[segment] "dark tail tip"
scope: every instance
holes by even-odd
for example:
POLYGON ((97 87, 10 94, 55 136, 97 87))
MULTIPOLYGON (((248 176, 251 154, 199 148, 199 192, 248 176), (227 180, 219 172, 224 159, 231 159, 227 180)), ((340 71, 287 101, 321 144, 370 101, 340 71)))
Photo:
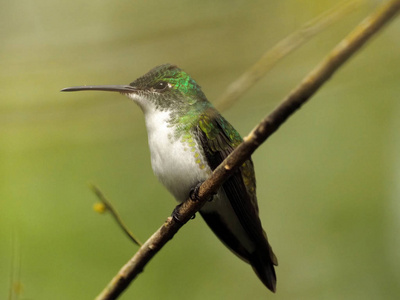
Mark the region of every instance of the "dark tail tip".
POLYGON ((252 265, 253 269, 259 278, 268 289, 275 293, 276 291, 276 275, 274 267, 277 264, 275 256, 271 257, 264 252, 262 253, 254 253, 250 260, 250 264, 252 265))

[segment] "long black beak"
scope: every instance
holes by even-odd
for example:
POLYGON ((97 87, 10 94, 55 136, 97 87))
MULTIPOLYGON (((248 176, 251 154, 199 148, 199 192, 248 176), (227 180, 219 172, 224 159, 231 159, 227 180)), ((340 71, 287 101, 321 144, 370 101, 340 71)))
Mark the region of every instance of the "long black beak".
POLYGON ((129 85, 99 85, 97 86, 78 86, 65 88, 61 90, 62 92, 81 91, 108 91, 124 93, 132 93, 137 91, 137 88, 133 87, 129 85))

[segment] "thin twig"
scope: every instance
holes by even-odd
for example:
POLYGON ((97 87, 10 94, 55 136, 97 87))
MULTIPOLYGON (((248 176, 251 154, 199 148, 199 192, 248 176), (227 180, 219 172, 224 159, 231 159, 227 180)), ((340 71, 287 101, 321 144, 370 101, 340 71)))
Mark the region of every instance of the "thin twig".
POLYGON ((161 228, 155 232, 123 267, 96 299, 116 299, 126 288, 130 283, 143 269, 150 260, 175 234, 205 203, 209 197, 217 191, 222 184, 244 161, 248 159, 255 150, 285 122, 287 118, 291 115, 313 95, 323 83, 327 81, 336 70, 341 66, 377 32, 394 17, 400 9, 400 0, 392 0, 379 7, 375 12, 360 24, 341 42, 331 52, 284 100, 271 114, 264 119, 224 161, 214 171, 210 177, 199 187, 199 201, 195 202, 189 199, 182 203, 178 210, 182 223, 177 223, 174 218, 169 217, 161 228))
POLYGON ((90 189, 92 190, 101 202, 105 205, 106 209, 110 212, 117 223, 123 231, 136 245, 141 246, 142 246, 142 244, 133 234, 124 223, 122 219, 117 211, 113 206, 111 203, 97 186, 93 184, 89 184, 90 189))
POLYGON ((236 101, 258 81, 282 59, 308 41, 314 36, 321 32, 336 22, 347 14, 353 11, 363 3, 363 0, 353 0, 342 2, 313 19, 302 26, 297 30, 277 43, 274 47, 269 50, 252 66, 248 69, 237 79, 229 85, 223 94, 219 97, 215 103, 216 108, 220 111, 222 111, 232 106, 232 104, 236 101))

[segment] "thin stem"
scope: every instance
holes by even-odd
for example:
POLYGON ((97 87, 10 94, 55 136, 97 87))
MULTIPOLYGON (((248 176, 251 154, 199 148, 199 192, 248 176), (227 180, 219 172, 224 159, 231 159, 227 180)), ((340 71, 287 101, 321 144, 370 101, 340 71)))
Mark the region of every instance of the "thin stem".
POLYGON ((97 186, 93 184, 88 185, 92 191, 93 191, 100 201, 104 204, 106 208, 112 215, 115 220, 119 226, 123 231, 136 245, 141 246, 142 246, 142 244, 133 234, 128 228, 125 224, 117 211, 113 206, 111 203, 97 186))
POLYGON ((352 0, 342 2, 313 19, 302 26, 297 30, 277 43, 274 47, 265 52, 261 58, 253 65, 249 68, 237 79, 229 85, 223 94, 219 97, 215 103, 216 108, 221 111, 230 107, 265 75, 269 71, 281 60, 295 50, 304 44, 319 33, 323 31, 349 13, 353 11, 363 3, 363 0, 352 0))

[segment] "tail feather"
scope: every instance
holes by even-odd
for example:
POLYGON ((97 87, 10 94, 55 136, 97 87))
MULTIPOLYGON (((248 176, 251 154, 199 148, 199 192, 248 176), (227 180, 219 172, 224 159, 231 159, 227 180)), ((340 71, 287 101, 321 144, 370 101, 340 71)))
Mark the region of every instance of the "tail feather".
POLYGON ((276 291, 276 275, 274 265, 277 265, 277 260, 275 256, 272 251, 269 253, 257 251, 251 255, 249 261, 255 272, 259 278, 268 289, 275 293, 276 291))

